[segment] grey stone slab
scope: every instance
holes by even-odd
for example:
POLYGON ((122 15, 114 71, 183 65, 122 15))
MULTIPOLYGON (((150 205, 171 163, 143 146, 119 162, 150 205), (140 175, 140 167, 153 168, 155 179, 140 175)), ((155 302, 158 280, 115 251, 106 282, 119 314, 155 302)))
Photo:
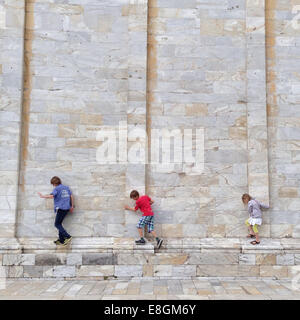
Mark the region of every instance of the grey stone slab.
POLYGON ((115 265, 117 262, 117 258, 115 254, 107 253, 86 253, 82 255, 82 264, 85 265, 115 265))
POLYGON ((62 265, 66 264, 66 254, 37 254, 35 258, 35 265, 40 266, 51 266, 62 265))

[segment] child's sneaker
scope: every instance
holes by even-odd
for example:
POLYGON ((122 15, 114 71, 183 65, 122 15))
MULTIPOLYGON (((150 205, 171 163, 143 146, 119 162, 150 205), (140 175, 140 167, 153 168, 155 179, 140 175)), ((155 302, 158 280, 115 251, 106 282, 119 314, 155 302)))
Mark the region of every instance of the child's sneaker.
POLYGON ((146 243, 144 239, 141 239, 134 242, 138 245, 144 245, 146 243))
POLYGON ((54 244, 58 245, 62 245, 62 244, 59 239, 58 239, 54 241, 54 244))
POLYGON ((71 236, 70 238, 66 238, 64 241, 63 245, 65 246, 69 243, 71 242, 72 238, 71 236))
POLYGON ((159 250, 161 246, 163 242, 163 240, 162 239, 158 239, 157 242, 157 247, 159 250))

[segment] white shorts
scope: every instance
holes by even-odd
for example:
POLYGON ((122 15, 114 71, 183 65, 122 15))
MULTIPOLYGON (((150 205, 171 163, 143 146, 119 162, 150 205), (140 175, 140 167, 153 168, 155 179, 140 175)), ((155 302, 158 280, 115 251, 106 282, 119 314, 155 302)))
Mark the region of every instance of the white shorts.
POLYGON ((248 220, 249 224, 252 225, 256 225, 254 224, 258 225, 261 225, 262 223, 262 219, 260 218, 254 218, 250 217, 248 220))

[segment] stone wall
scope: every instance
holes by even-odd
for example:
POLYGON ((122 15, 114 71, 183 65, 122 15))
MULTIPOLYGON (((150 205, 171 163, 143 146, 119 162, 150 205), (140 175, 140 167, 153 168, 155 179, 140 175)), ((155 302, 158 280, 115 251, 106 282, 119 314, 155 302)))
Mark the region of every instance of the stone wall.
MULTIPOLYGON (((138 217, 131 212, 124 212, 123 207, 133 187, 146 192, 155 200, 156 221, 158 233, 166 238, 198 237, 203 238, 242 237, 246 232, 244 224, 247 214, 241 202, 241 193, 248 192, 271 205, 272 209, 264 213, 264 223, 260 230, 263 237, 299 237, 299 174, 300 128, 298 107, 299 101, 299 26, 296 17, 300 2, 295 0, 279 0, 267 1, 259 0, 184 0, 115 0, 111 1, 79 0, 60 1, 56 0, 1 0, 0 5, 0 40, 2 49, 0 55, 1 102, 0 111, 0 173, 1 177, 0 212, 0 237, 55 237, 52 202, 39 199, 37 192, 51 192, 50 178, 57 174, 72 190, 75 197, 76 210, 66 218, 66 228, 75 237, 137 237, 135 227, 138 217), (133 129, 143 130, 149 134, 155 129, 204 129, 204 170, 202 174, 190 174, 192 169, 186 164, 175 165, 174 169, 158 170, 157 166, 142 163, 128 164, 124 161, 116 164, 99 164, 96 160, 97 148, 105 143, 97 139, 97 132, 107 126, 119 127, 121 121, 128 136, 127 151, 136 143, 133 129)), ((141 137, 140 151, 151 154, 151 138, 141 137)))
MULTIPOLYGON (((149 172, 149 193, 155 195, 159 203, 157 221, 161 223, 161 232, 164 237, 236 237, 245 235, 244 222, 246 215, 241 204, 241 194, 248 191, 255 196, 268 202, 268 182, 266 112, 265 79, 264 2, 239 0, 231 1, 150 1, 149 12, 149 20, 150 40, 155 50, 155 62, 152 67, 157 69, 151 80, 151 101, 149 110, 152 128, 205 128, 204 171, 201 175, 186 175, 184 166, 177 166, 175 170, 159 174, 154 166, 149 172)), ((265 236, 269 236, 268 225, 263 225, 262 232, 265 236)))
POLYGON ((266 13, 267 31, 266 41, 267 55, 268 114, 269 158, 270 182, 270 195, 272 207, 272 211, 270 217, 270 237, 292 237, 299 238, 300 235, 299 210, 300 199, 299 179, 300 123, 300 114, 299 110, 300 96, 299 57, 300 49, 300 24, 299 19, 300 5, 300 1, 294 0, 279 1, 268 1, 266 13))
POLYGON ((24 33, 24 0, 0 0, 0 44, 1 48, 0 53, 0 233, 1 237, 15 237, 15 232, 18 188, 19 180, 19 157, 21 126, 23 74, 23 55, 24 33))
MULTIPOLYGON (((163 248, 158 251, 149 242, 144 246, 134 246, 132 239, 113 239, 106 237, 93 242, 78 238, 74 239, 72 249, 64 247, 53 250, 54 244, 44 240, 41 246, 41 240, 26 242, 26 251, 12 251, 6 252, 1 250, 0 243, 0 268, 7 278, 34 278, 91 279, 136 278, 152 278, 156 279, 173 278, 224 277, 238 278, 293 279, 299 272, 300 255, 299 243, 295 243, 294 239, 283 239, 279 240, 267 239, 259 246, 253 246, 245 239, 199 239, 167 240, 163 248)), ((21 245, 25 244, 21 238, 21 245)))

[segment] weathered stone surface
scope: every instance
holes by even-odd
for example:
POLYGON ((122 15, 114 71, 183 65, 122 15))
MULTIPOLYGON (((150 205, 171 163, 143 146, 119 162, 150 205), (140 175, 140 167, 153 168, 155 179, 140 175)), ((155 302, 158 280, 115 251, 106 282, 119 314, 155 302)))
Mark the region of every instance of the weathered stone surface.
POLYGON ((257 254, 256 257, 256 264, 259 265, 275 265, 276 263, 276 255, 274 254, 257 254))
POLYGON ((39 266, 33 265, 35 266, 24 266, 24 277, 27 278, 43 278, 43 266, 39 266))
POLYGON ((152 259, 148 255, 140 254, 129 254, 123 253, 125 254, 119 253, 117 256, 117 264, 120 265, 137 265, 142 264, 140 265, 145 265, 149 263, 152 263, 152 259))
POLYGON ((57 266, 53 267, 52 272, 52 277, 75 277, 75 266, 67 266, 63 265, 65 266, 57 266))
POLYGON ((83 260, 82 258, 82 254, 80 253, 71 253, 67 255, 67 262, 66 260, 67 265, 82 265, 83 260))
POLYGON ((158 253, 153 256, 150 256, 150 260, 151 264, 164 265, 180 265, 184 264, 189 263, 188 256, 188 254, 176 253, 170 254, 172 253, 161 253, 163 254, 158 253))
MULTIPOLYGON (((208 275, 285 277, 294 264, 299 264, 299 254, 271 243, 272 249, 263 247, 265 238, 300 239, 299 216, 300 123, 298 106, 300 90, 299 69, 299 30, 295 26, 294 1, 249 1, 206 3, 192 0, 182 1, 145 1, 115 0, 112 4, 106 1, 78 0, 73 4, 58 0, 29 1, 10 1, 0 0, 0 41, 3 48, 0 57, 1 106, 0 117, 0 237, 34 237, 42 239, 41 244, 56 235, 52 200, 43 201, 36 192, 51 193, 49 179, 58 174, 73 192, 77 209, 66 217, 64 225, 74 238, 85 237, 87 242, 95 237, 133 238, 126 244, 129 255, 101 247, 97 252, 70 253, 72 246, 43 253, 10 255, 5 250, 0 261, 11 277, 47 276, 73 277, 77 269, 85 276, 92 274, 100 277, 114 274, 112 266, 116 265, 116 274, 123 276, 140 275, 171 276, 183 273, 192 275, 197 265, 197 275, 208 275), (204 129, 203 173, 196 173, 186 153, 196 150, 194 145, 185 144, 184 163, 167 166, 138 163, 127 163, 126 159, 98 164, 96 157, 104 144, 96 134, 103 129, 120 129, 120 120, 130 136, 124 139, 123 151, 133 157, 146 154, 154 145, 143 134, 153 133, 155 129, 204 129), (138 216, 122 209, 134 187, 142 193, 147 191, 154 200, 155 229, 165 240, 178 239, 185 246, 148 256, 134 246, 138 216), (270 202, 271 208, 263 213, 263 224, 259 229, 262 242, 260 246, 244 245, 241 252, 202 252, 206 244, 189 240, 209 237, 217 239, 246 237, 244 221, 248 215, 239 198, 245 191, 260 200, 270 202), (134 134, 137 129, 144 133, 138 138, 134 134)), ((175 158, 181 149, 171 138, 170 145, 175 148, 169 153, 165 143, 161 143, 161 157, 175 158)))
POLYGON ((155 264, 153 273, 155 277, 170 277, 172 274, 172 266, 170 265, 156 265, 155 264))
POLYGON ((260 274, 258 274, 262 277, 275 277, 279 279, 286 278, 288 277, 288 267, 286 266, 260 266, 260 274))
POLYGON ((62 265, 66 263, 66 254, 62 253, 63 254, 37 254, 35 257, 35 264, 38 266, 49 266, 62 265))
POLYGON ((240 254, 239 257, 239 264, 244 265, 255 265, 256 263, 256 255, 254 254, 240 254))
POLYGON ((172 268, 172 276, 175 277, 195 277, 196 275, 196 265, 181 265, 183 266, 177 265, 179 266, 175 265, 172 268))
POLYGON ((114 275, 118 277, 141 277, 143 273, 143 267, 138 265, 134 266, 133 265, 129 266, 124 266, 116 265, 115 267, 115 271, 114 275))
POLYGON ((112 265, 116 264, 117 259, 115 255, 113 254, 107 253, 109 254, 103 253, 87 253, 82 255, 82 264, 85 265, 112 265))
POLYGON ((11 278, 19 278, 23 277, 23 272, 24 272, 23 268, 25 267, 22 266, 10 266, 8 270, 8 276, 11 278))
POLYGON ((103 266, 81 266, 77 269, 76 274, 77 277, 110 277, 114 275, 114 266, 105 265, 103 266))
POLYGON ((294 265, 295 263, 295 258, 294 254, 280 254, 276 256, 276 264, 279 265, 294 265))
POLYGON ((9 266, 28 265, 35 265, 35 255, 33 254, 7 254, 3 255, 3 260, 2 264, 5 265, 9 266))
POLYGON ((210 253, 202 253, 196 254, 198 253, 191 254, 188 260, 188 264, 196 264, 203 265, 201 264, 208 265, 221 265, 234 264, 238 264, 239 262, 239 255, 237 254, 229 253, 223 252, 225 253, 216 253, 212 252, 210 253))
POLYGON ((225 277, 231 277, 235 276, 238 272, 238 265, 198 265, 197 268, 197 276, 202 277, 206 277, 210 276, 215 277, 221 274, 225 277))

